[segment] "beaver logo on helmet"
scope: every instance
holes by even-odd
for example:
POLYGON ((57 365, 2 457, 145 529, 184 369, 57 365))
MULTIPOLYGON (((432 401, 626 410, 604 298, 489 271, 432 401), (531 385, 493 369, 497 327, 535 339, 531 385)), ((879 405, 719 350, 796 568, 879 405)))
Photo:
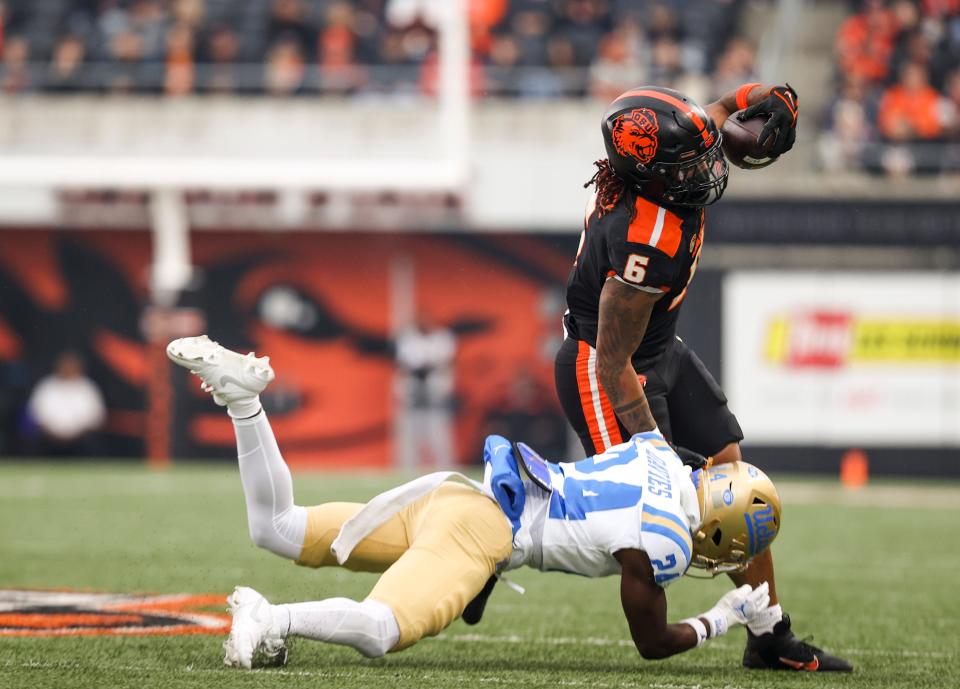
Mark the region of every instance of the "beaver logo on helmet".
POLYGON ((612 140, 617 151, 623 156, 636 158, 641 164, 647 164, 654 159, 658 146, 657 134, 659 127, 655 114, 650 108, 638 108, 617 117, 612 126, 612 140))
POLYGON ((604 114, 601 125, 608 162, 616 175, 631 186, 636 193, 650 201, 678 206, 703 207, 719 200, 726 188, 728 169, 721 147, 721 134, 707 112, 685 95, 675 90, 652 86, 642 86, 622 94, 611 103, 604 114))

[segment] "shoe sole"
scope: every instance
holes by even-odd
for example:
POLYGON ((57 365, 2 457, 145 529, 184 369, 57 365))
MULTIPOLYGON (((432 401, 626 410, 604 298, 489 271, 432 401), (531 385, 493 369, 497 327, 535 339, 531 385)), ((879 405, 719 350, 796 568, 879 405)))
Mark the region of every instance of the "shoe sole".
POLYGON ((169 359, 182 366, 187 367, 203 362, 204 355, 222 349, 226 350, 218 343, 205 336, 182 338, 171 341, 166 348, 166 353, 169 359))
MULTIPOLYGON (((174 340, 167 345, 166 350, 167 357, 176 364, 193 372, 206 363, 204 356, 212 353, 221 352, 225 355, 243 356, 226 348, 205 336, 182 338, 174 340)), ((257 365, 266 369, 268 375, 265 384, 272 382, 276 377, 267 357, 256 358, 257 365)), ((227 379, 241 388, 249 389, 243 382, 231 377, 225 377, 221 379, 221 384, 227 379)), ((251 393, 257 394, 256 390, 250 389, 251 393)))

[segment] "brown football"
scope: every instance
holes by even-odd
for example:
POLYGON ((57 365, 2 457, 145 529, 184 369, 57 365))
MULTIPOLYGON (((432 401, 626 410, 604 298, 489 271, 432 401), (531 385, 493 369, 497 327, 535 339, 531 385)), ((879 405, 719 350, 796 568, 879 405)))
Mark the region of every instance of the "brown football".
POLYGON ((740 121, 737 116, 741 110, 727 118, 722 127, 722 145, 725 156, 731 164, 744 169, 756 169, 766 167, 778 158, 769 156, 768 151, 776 137, 770 137, 763 148, 758 145, 757 140, 766 121, 766 117, 762 116, 754 117, 744 121, 740 121))

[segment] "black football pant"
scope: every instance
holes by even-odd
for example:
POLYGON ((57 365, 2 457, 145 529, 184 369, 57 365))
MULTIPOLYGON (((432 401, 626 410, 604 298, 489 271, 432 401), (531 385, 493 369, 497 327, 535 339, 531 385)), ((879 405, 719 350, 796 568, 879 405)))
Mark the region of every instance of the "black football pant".
MULTIPOLYGON (((743 434, 737 419, 728 408, 727 400, 718 384, 699 358, 679 338, 675 338, 663 355, 652 367, 638 372, 653 415, 660 430, 668 441, 707 456, 715 454, 731 443, 742 441, 743 434)), ((615 416, 611 405, 596 376, 596 351, 585 342, 567 338, 558 352, 555 362, 555 375, 557 392, 565 414, 580 439, 587 457, 628 439, 630 435, 615 416)))

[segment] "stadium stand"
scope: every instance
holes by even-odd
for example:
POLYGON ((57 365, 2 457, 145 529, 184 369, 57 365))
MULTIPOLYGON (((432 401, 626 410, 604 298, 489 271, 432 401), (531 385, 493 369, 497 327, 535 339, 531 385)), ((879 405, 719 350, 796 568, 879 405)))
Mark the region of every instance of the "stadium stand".
POLYGON ((822 150, 824 163, 830 169, 864 170, 900 177, 915 173, 936 173, 960 170, 958 147, 944 144, 960 142, 960 3, 953 0, 896 1, 866 0, 840 25, 836 40, 838 93, 827 109, 822 150))
MULTIPOLYGON (((431 29, 430 4, 417 0, 361 0, 357 2, 288 0, 9 0, 0 4, 3 36, 1 85, 4 92, 130 92, 178 95, 194 93, 349 94, 432 91, 436 36, 431 29)), ((731 83, 752 71, 753 48, 737 38, 728 43, 740 12, 740 0, 687 0, 672 2, 609 0, 471 0, 470 9, 475 66, 474 91, 478 94, 522 98, 576 97, 591 94, 602 99, 643 81, 681 85, 683 80, 708 77, 716 66, 722 84, 731 83)))

